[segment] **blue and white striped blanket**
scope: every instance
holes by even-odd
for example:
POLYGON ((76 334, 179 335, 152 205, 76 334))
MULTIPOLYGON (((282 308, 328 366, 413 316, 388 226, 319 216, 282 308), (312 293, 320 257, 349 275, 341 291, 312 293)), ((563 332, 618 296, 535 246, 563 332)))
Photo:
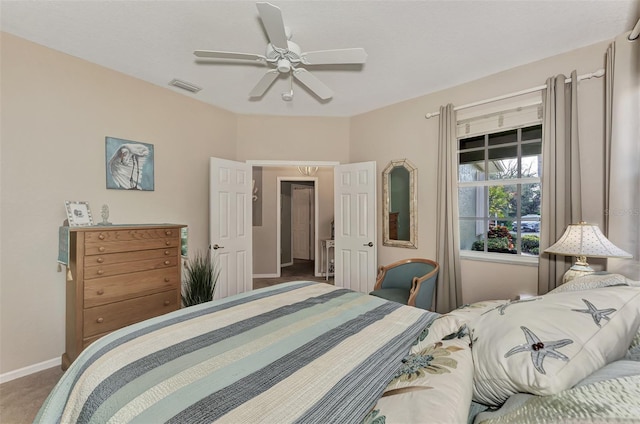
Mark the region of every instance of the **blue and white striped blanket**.
POLYGON ((35 422, 194 423, 218 421, 231 423, 286 422, 317 423, 360 423, 374 405, 397 370, 416 338, 436 314, 321 283, 295 282, 275 286, 184 309, 131 326, 105 336, 88 347, 70 367, 44 403, 35 422))

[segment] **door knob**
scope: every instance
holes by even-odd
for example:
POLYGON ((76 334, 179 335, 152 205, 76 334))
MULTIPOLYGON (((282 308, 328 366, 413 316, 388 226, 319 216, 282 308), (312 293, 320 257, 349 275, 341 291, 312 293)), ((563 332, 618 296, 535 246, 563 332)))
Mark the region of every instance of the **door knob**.
POLYGON ((373 243, 371 242, 370 242, 366 244, 363 244, 363 246, 373 247, 373 243))
POLYGON ((224 248, 224 246, 219 246, 218 244, 214 244, 216 245, 213 245, 213 249, 215 250, 224 248))

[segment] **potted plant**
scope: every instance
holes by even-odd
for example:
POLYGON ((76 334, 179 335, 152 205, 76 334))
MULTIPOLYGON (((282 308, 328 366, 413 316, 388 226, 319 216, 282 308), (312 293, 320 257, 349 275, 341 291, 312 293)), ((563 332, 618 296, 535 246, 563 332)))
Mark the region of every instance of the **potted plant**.
POLYGON ((183 307, 187 307, 210 301, 212 300, 216 284, 220 273, 220 269, 212 259, 210 253, 196 252, 192 258, 188 259, 185 265, 183 286, 183 290, 181 295, 183 307))

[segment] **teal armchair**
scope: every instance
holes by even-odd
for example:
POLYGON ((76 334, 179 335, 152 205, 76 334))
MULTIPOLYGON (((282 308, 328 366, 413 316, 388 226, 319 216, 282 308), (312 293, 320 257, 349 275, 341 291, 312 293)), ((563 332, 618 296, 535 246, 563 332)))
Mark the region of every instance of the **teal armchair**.
POLYGON ((380 266, 378 272, 376 284, 370 295, 432 311, 435 309, 436 282, 439 269, 438 263, 431 260, 419 258, 413 258, 396 262, 386 266, 380 266))

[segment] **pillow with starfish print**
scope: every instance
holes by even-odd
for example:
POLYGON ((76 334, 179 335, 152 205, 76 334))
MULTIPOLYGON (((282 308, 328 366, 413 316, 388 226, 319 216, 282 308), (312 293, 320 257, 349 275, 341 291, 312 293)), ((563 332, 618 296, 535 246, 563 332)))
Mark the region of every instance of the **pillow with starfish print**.
POLYGON ((474 362, 474 401, 495 406, 501 405, 510 395, 520 392, 541 395, 551 395, 569 388, 601 367, 624 356, 630 343, 640 324, 640 289, 636 287, 621 287, 602 288, 595 290, 571 291, 506 302, 488 310, 476 319, 468 323, 472 344, 472 354, 474 362))

